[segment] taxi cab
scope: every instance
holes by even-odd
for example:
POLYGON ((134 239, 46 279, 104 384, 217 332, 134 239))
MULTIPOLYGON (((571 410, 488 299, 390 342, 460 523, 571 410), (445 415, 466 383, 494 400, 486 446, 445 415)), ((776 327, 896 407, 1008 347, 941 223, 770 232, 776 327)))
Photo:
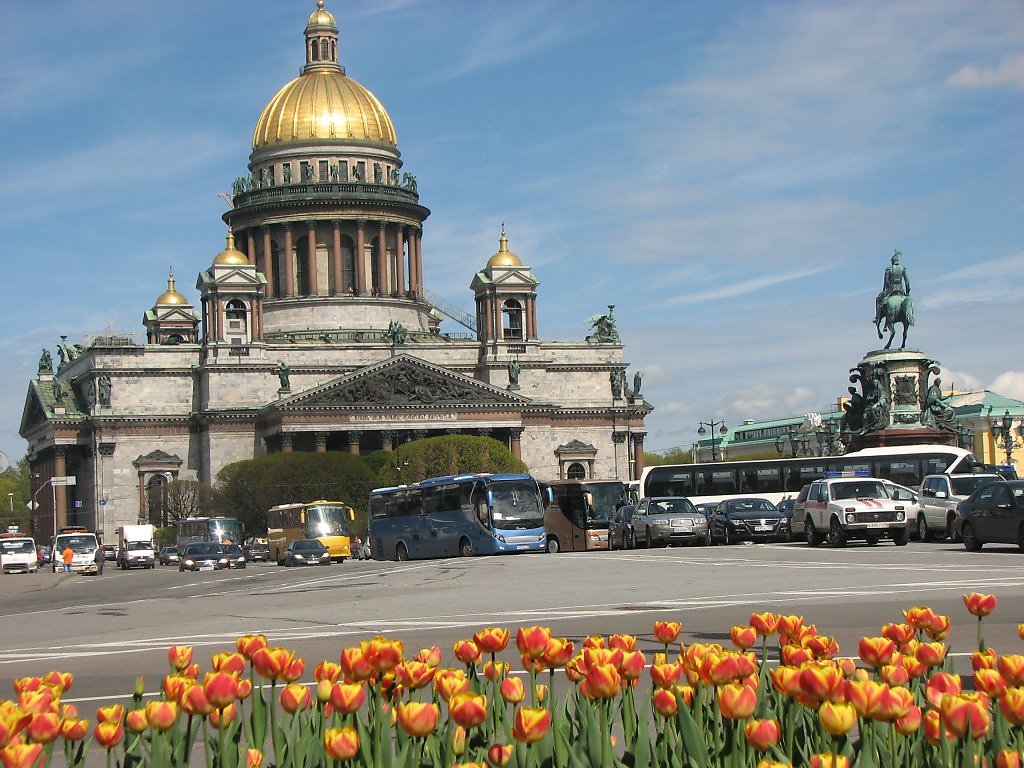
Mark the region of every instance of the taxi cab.
POLYGON ((872 545, 884 538, 890 539, 898 546, 905 546, 909 539, 907 503, 891 498, 882 480, 858 472, 826 473, 825 477, 810 484, 804 505, 804 530, 807 543, 813 547, 827 540, 832 547, 844 547, 849 540, 863 540, 872 545))

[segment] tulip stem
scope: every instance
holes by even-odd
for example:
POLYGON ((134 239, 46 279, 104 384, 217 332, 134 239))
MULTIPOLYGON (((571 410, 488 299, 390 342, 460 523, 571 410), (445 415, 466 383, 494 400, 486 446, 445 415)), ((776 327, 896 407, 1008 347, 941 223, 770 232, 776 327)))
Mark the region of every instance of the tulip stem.
POLYGON ((978 648, 978 652, 984 653, 985 649, 983 634, 983 620, 982 616, 978 616, 977 630, 978 648))

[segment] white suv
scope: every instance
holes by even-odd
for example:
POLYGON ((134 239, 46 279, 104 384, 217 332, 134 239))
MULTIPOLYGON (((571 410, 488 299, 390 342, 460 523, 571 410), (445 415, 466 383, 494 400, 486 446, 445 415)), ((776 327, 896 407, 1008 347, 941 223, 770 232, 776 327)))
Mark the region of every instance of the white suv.
POLYGON ((896 545, 905 546, 909 539, 906 502, 891 499, 882 479, 860 476, 827 477, 811 483, 804 506, 804 525, 807 544, 817 546, 827 538, 832 547, 842 547, 851 539, 862 539, 873 545, 883 538, 891 538, 896 545))
POLYGON ((1003 481, 1002 475, 994 474, 936 474, 925 476, 920 487, 919 498, 919 512, 917 520, 917 530, 919 538, 923 541, 928 541, 934 538, 943 538, 948 534, 955 538, 953 524, 958 504, 978 488, 989 483, 1003 481))

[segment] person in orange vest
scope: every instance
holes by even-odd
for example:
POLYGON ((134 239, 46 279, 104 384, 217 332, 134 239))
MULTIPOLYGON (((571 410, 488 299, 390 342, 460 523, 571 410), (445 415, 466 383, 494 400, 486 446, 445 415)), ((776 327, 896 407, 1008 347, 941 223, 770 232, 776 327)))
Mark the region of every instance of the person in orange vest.
POLYGON ((72 565, 74 553, 70 546, 66 546, 62 553, 62 558, 64 565, 64 573, 72 573, 72 565))

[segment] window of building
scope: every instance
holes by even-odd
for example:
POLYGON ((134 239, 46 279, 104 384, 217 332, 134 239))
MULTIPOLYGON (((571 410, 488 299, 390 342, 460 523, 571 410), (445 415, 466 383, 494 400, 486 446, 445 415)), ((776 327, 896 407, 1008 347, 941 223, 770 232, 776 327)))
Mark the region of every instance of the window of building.
POLYGON ((568 466, 566 474, 568 479, 579 480, 586 479, 586 471, 584 465, 578 462, 573 462, 568 466))
POLYGON ((523 312, 521 303, 514 299, 508 299, 502 304, 503 326, 503 339, 523 339, 523 312))
POLYGON ((320 160, 318 164, 319 166, 319 180, 322 182, 327 182, 329 179, 329 162, 326 160, 320 160))

